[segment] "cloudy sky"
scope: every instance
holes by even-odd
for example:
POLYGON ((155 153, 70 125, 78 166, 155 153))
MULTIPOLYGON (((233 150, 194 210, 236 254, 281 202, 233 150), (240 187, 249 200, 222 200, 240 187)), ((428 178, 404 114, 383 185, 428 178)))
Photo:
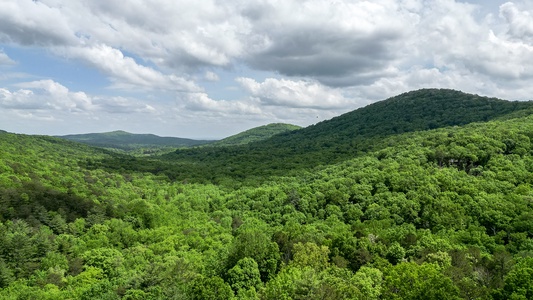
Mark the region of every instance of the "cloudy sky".
POLYGON ((96 0, 0 0, 0 129, 18 133, 51 135, 125 130, 130 132, 194 138, 222 138, 256 126, 277 122, 306 126, 407 91, 427 87, 451 88, 477 94, 513 100, 533 100, 533 1, 460 0, 200 0, 134 0, 130 1, 96 0))

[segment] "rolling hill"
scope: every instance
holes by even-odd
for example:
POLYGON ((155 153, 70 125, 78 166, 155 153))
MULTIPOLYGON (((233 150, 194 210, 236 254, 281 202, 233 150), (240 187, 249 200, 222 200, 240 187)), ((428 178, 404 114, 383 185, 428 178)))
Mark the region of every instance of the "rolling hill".
POLYGON ((78 134, 59 136, 57 137, 61 138, 86 144, 98 147, 128 151, 144 148, 150 149, 167 148, 179 148, 196 146, 213 142, 206 140, 198 140, 173 137, 162 137, 151 134, 135 134, 122 131, 112 131, 114 132, 100 133, 78 134))
POLYGON ((330 144, 336 147, 350 143, 357 142, 378 137, 383 137, 400 133, 433 129, 451 126, 458 126, 476 122, 485 122, 517 111, 528 110, 533 114, 533 101, 525 102, 504 100, 480 96, 447 89, 423 89, 409 92, 381 101, 372 104, 320 123, 276 137, 266 142, 278 146, 287 146, 296 145, 319 149, 330 148, 330 144))
POLYGON ((294 125, 279 123, 273 123, 267 125, 256 127, 242 132, 212 143, 208 144, 210 146, 220 146, 218 147, 231 146, 242 145, 254 142, 265 140, 275 135, 299 129, 302 127, 294 125))
MULTIPOLYGON (((222 172, 226 175, 233 174, 237 177, 259 176, 281 174, 291 170, 308 169, 313 167, 342 161, 373 150, 377 150, 387 146, 387 138, 403 133, 428 130, 488 121, 511 115, 527 115, 533 113, 533 102, 510 101, 479 96, 448 89, 423 89, 402 94, 367 106, 308 127, 276 135, 268 139, 230 148, 211 148, 181 149, 162 157, 166 160, 186 164, 192 163, 205 167, 206 171, 214 174, 222 172)), ((188 173, 179 171, 184 176, 188 173)))

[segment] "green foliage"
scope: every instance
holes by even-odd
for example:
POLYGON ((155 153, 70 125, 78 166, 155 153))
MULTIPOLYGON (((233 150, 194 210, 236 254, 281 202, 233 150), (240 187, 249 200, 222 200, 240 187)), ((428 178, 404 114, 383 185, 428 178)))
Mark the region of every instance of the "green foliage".
POLYGON ((292 262, 292 264, 302 267, 310 267, 316 270, 321 270, 327 268, 329 265, 329 260, 328 253, 329 255, 329 250, 327 246, 319 246, 313 243, 309 242, 304 244, 298 243, 294 245, 294 256, 292 262))
POLYGON ((523 109, 531 104, 512 103, 444 90, 424 90, 396 97, 312 127, 284 133, 267 140, 234 147, 206 147, 192 151, 182 151, 170 160, 156 157, 138 158, 51 137, 0 134, 0 299, 408 299, 531 299, 533 242, 533 116, 523 109))
POLYGON ((355 275, 346 269, 340 269, 335 267, 326 269, 320 271, 309 267, 303 267, 289 266, 281 270, 276 277, 267 283, 264 293, 265 299, 366 299, 379 299, 381 294, 382 274, 378 269, 363 267, 355 275))
POLYGON ((261 280, 258 265, 253 258, 246 257, 239 260, 236 265, 227 272, 228 283, 237 294, 241 290, 259 289, 261 286, 261 280))
POLYGON ((275 242, 272 242, 267 232, 265 232, 266 227, 264 224, 253 222, 253 219, 251 222, 243 224, 237 231, 237 235, 236 237, 228 259, 228 266, 236 266, 240 260, 246 258, 251 258, 257 263, 261 278, 265 282, 272 278, 277 271, 280 261, 280 256, 278 246, 275 242))
POLYGON ((451 279, 442 274, 434 264, 426 264, 418 265, 414 263, 401 263, 386 270, 384 283, 383 296, 386 299, 441 299, 459 299, 459 290, 453 283, 451 279))
POLYGON ((533 299, 533 257, 527 257, 527 258, 521 259, 510 271, 505 278, 505 282, 502 290, 495 293, 495 299, 533 299))
MULTIPOLYGON (((486 121, 502 117, 513 112, 524 111, 532 112, 533 102, 513 102, 463 93, 458 91, 442 89, 422 89, 387 99, 305 128, 276 135, 269 139, 236 147, 181 149, 172 154, 166 155, 166 159, 178 163, 174 168, 179 168, 179 172, 166 172, 168 176, 182 179, 197 180, 194 175, 186 170, 193 168, 198 171, 205 172, 203 179, 210 178, 230 177, 237 181, 252 175, 259 176, 284 175, 290 170, 300 170, 342 161, 372 150, 378 150, 390 144, 385 138, 408 132, 421 131, 486 121)), ((459 164, 468 167, 469 157, 456 157, 460 159, 459 164)), ((454 155, 461 155, 454 151, 454 155)))
POLYGON ((190 299, 196 300, 211 299, 217 300, 215 299, 225 300, 233 298, 233 293, 229 285, 223 281, 220 277, 213 277, 209 278, 200 278, 194 281, 192 285, 190 295, 190 299))
POLYGON ((393 243, 389 248, 387 252, 386 257, 388 259, 390 263, 395 264, 396 264, 402 261, 402 260, 405 256, 406 252, 404 248, 397 242, 393 242, 393 243))

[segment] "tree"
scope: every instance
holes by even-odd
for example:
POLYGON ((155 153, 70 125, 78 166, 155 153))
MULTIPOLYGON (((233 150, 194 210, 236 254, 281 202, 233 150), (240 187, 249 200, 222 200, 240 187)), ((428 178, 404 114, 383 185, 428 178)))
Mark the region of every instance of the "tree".
POLYGON ((261 286, 261 282, 260 273, 258 268, 258 264, 252 258, 246 257, 239 260, 236 265, 227 272, 228 282, 234 291, 238 293, 240 289, 247 290, 254 288, 257 290, 261 286))
POLYGON ((401 263, 384 271, 385 277, 383 295, 383 299, 422 299, 429 300, 452 299, 459 299, 459 291, 450 278, 442 274, 438 265, 425 263, 421 265, 411 262, 407 263, 401 263))
POLYGON ((107 277, 113 277, 118 275, 123 262, 123 256, 121 252, 115 249, 109 248, 98 248, 91 250, 87 251, 83 254, 83 258, 85 261, 87 266, 90 266, 98 268, 102 270, 107 277))
POLYGON ((326 246, 319 246, 311 242, 304 243, 296 243, 294 246, 294 254, 293 261, 290 263, 297 266, 304 267, 309 266, 316 270, 322 270, 326 269, 329 265, 329 248, 326 246))
POLYGON ((504 285, 503 289, 496 292, 494 296, 495 299, 533 299, 533 257, 528 257, 520 260, 510 271, 505 278, 504 285))
POLYGON ((404 248, 397 242, 393 242, 391 246, 388 248, 386 256, 390 263, 395 264, 399 263, 405 256, 406 252, 404 248))
POLYGON ((217 276, 213 277, 201 277, 194 280, 191 286, 190 291, 190 298, 194 300, 201 300, 208 299, 219 300, 217 299, 224 300, 230 299, 234 297, 231 287, 221 278, 217 276))
POLYGON ((247 224, 243 224, 238 230, 238 234, 234 241, 233 245, 228 258, 228 263, 231 268, 236 265, 239 260, 246 257, 252 258, 257 262, 262 281, 266 282, 275 275, 280 261, 280 257, 278 245, 274 242, 271 241, 270 237, 266 232, 265 227, 253 221, 247 224))

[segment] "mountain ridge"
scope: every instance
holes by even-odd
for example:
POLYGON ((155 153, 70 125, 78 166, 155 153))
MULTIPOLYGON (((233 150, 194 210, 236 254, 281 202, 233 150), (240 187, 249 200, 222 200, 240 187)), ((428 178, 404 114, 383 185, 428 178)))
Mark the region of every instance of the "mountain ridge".
POLYGON ((479 96, 449 89, 422 89, 401 94, 363 107, 322 122, 300 129, 276 135, 268 139, 230 148, 211 148, 181 149, 163 156, 165 160, 180 162, 187 161, 205 165, 206 169, 227 170, 228 174, 234 173, 238 176, 277 174, 280 170, 305 168, 339 162, 369 151, 382 148, 385 138, 402 133, 428 130, 452 126, 458 126, 500 118, 512 113, 522 112, 526 115, 533 113, 533 101, 523 102, 511 101, 479 96), (233 166, 231 170, 218 163, 221 161, 233 166), (254 160, 253 166, 247 163, 254 160))
POLYGON ((115 131, 100 133, 75 134, 56 136, 56 137, 87 144, 98 147, 126 150, 134 150, 138 148, 149 147, 147 148, 164 146, 167 147, 175 147, 175 148, 196 146, 213 142, 208 140, 197 140, 185 138, 173 137, 163 137, 153 134, 137 134, 131 133, 121 130, 115 130, 115 131))

